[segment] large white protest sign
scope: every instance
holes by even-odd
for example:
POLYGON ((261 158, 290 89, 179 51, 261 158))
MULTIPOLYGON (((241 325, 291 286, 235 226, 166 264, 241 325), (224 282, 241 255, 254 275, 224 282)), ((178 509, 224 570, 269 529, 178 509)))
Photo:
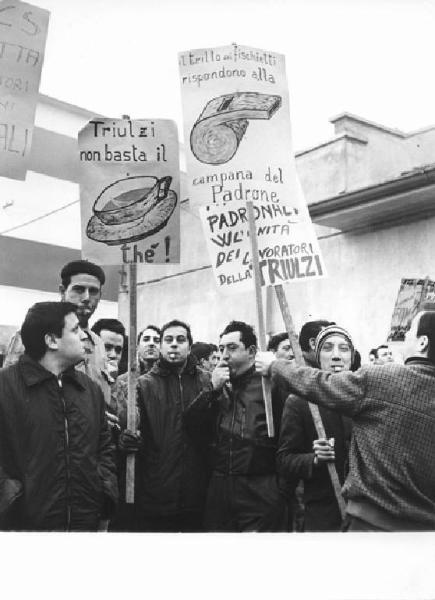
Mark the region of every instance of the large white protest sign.
POLYGON ((246 255, 251 247, 246 241, 248 227, 246 222, 240 230, 223 216, 231 212, 245 211, 245 201, 252 200, 262 214, 257 220, 258 240, 262 270, 262 285, 275 285, 287 282, 325 276, 325 269, 296 170, 292 147, 288 92, 284 55, 234 44, 226 47, 188 51, 179 54, 189 196, 193 207, 201 207, 202 220, 219 289, 230 291, 242 291, 253 287, 246 255), (231 245, 219 247, 219 234, 231 240, 231 245), (270 214, 263 213, 269 204, 270 214), (212 220, 220 214, 217 224, 212 220))
POLYGON ((82 256, 100 264, 155 263, 178 263, 180 259, 180 226, 179 207, 180 191, 179 168, 179 146, 176 124, 169 120, 133 120, 125 119, 93 119, 80 132, 78 138, 81 167, 80 198, 81 206, 82 256))
MULTIPOLYGON (((298 208, 287 203, 265 201, 258 199, 253 205, 258 243, 259 259, 262 286, 279 285, 289 282, 318 278, 324 275, 324 267, 321 260, 319 246, 312 227, 307 227, 307 221, 301 217, 298 208)), ((251 244, 249 238, 249 229, 246 205, 242 203, 229 202, 222 205, 210 205, 199 210, 217 285, 219 289, 225 293, 245 291, 253 288, 253 275, 251 261, 251 244)))
POLYGON ((49 19, 49 11, 15 0, 8 0, 0 3, 0 175, 19 180, 25 180, 31 146, 34 122, 49 19))

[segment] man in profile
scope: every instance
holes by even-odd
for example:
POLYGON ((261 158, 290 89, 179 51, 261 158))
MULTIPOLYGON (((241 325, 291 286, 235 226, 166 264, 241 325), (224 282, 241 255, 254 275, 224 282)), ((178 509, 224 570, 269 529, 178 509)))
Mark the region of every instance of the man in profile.
POLYGON ((267 350, 274 352, 277 359, 294 360, 294 355, 287 331, 273 335, 270 339, 267 346, 267 350))
POLYGON ((16 363, 0 371, 0 525, 3 529, 49 531, 95 531, 110 518, 116 505, 118 492, 111 437, 105 416, 105 404, 100 387, 88 377, 73 367, 84 358, 86 336, 80 326, 77 314, 77 306, 68 302, 42 302, 34 305, 28 312, 20 331, 25 351, 16 363))

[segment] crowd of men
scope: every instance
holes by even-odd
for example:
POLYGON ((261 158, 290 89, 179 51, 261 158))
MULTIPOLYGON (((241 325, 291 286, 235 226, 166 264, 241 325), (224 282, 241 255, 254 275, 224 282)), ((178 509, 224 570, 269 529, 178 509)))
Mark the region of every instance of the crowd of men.
POLYGON ((435 311, 426 310, 415 315, 405 341, 404 364, 396 362, 385 343, 370 351, 370 364, 361 367, 361 358, 348 331, 334 322, 323 320, 305 322, 298 337, 306 366, 297 365, 287 333, 281 333, 270 337, 267 352, 259 352, 254 327, 242 321, 230 321, 219 334, 218 345, 193 340, 190 325, 177 318, 161 325, 149 324, 137 335, 136 430, 127 428, 128 376, 126 369, 127 340, 124 326, 116 319, 98 319, 90 330, 89 321, 98 306, 105 280, 104 270, 89 261, 75 261, 64 266, 60 274, 60 302, 38 302, 30 308, 19 331, 12 338, 0 376, 0 526, 1 530, 180 532, 398 531, 435 529, 435 435, 435 311), (274 436, 269 436, 263 391, 265 379, 270 377, 274 436), (134 455, 134 502, 126 502, 126 460, 134 455), (309 403, 318 405, 325 434, 320 436, 309 403), (333 486, 333 471, 343 489, 333 486))

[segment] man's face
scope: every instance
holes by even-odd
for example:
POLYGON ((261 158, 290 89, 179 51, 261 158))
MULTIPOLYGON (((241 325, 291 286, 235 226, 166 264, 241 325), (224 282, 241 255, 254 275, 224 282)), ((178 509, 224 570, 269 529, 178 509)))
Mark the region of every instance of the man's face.
POLYGON ((113 370, 118 369, 119 363, 121 359, 123 347, 124 339, 122 335, 106 329, 102 329, 100 332, 100 336, 105 346, 106 358, 113 370))
POLYGON ((345 370, 350 370, 351 364, 351 348, 347 340, 342 335, 336 334, 327 337, 321 348, 319 357, 320 363, 320 369, 332 372, 339 372, 345 370))
POLYGON ((278 345, 275 355, 277 359, 283 359, 288 360, 290 361, 294 359, 294 354, 289 340, 287 339, 283 339, 278 345))
POLYGON ((160 344, 160 335, 153 329, 145 329, 140 339, 138 346, 138 355, 140 360, 145 361, 155 361, 159 358, 160 344))
POLYGON ((89 319, 97 308, 101 295, 101 285, 99 280, 95 276, 85 273, 71 276, 70 282, 66 289, 61 284, 60 288, 62 300, 71 302, 78 307, 77 314, 81 328, 87 328, 89 319))
POLYGON ((394 362, 394 358, 393 358, 391 350, 388 348, 379 348, 377 352, 378 355, 376 359, 375 358, 375 363, 379 365, 388 364, 386 363, 394 362))
POLYGON ((81 328, 77 317, 75 313, 70 313, 65 316, 61 338, 56 338, 57 342, 57 356, 62 365, 66 368, 76 364, 85 358, 85 350, 84 341, 88 338, 81 328))
POLYGON ((225 363, 229 368, 230 372, 230 377, 235 377, 242 374, 251 367, 255 359, 255 348, 251 347, 247 349, 241 339, 241 333, 237 331, 229 333, 225 334, 220 338, 219 348, 221 353, 221 361, 225 363))
POLYGON ((190 346, 186 329, 181 326, 173 326, 175 327, 170 327, 164 331, 161 344, 160 352, 162 356, 167 362, 176 366, 180 366, 184 364, 190 351, 190 346))

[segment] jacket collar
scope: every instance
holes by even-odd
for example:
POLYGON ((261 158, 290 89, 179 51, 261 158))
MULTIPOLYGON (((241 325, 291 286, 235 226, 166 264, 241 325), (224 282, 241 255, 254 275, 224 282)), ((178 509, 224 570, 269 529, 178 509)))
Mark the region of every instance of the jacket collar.
POLYGON ((434 369, 435 369, 435 363, 427 358, 421 357, 410 357, 405 360, 405 365, 409 366, 418 365, 430 367, 434 369))
MULTIPOLYGON (((53 379, 51 378, 57 379, 54 374, 43 367, 39 362, 24 354, 20 358, 18 363, 25 385, 29 387, 39 384, 46 380, 53 379)), ((75 369, 71 367, 62 374, 62 379, 70 381, 78 387, 84 389, 84 385, 80 382, 75 369)))
MULTIPOLYGON (((160 356, 160 357, 152 368, 150 372, 158 375, 163 376, 178 375, 176 371, 173 366, 160 356)), ((191 375, 194 375, 197 369, 197 363, 196 359, 193 355, 189 354, 187 360, 185 367, 181 373, 187 373, 191 375)))

